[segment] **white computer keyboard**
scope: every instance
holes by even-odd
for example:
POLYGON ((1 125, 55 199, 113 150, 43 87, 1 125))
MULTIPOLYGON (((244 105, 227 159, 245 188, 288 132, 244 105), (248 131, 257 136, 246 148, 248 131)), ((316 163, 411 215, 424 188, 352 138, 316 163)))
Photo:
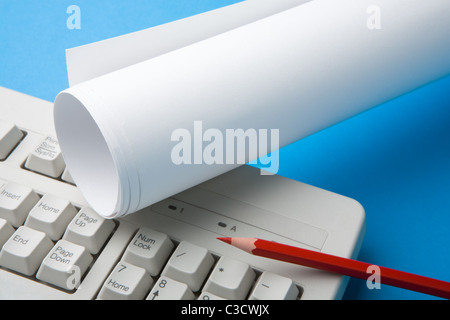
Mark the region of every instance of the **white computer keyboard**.
POLYGON ((351 258, 356 258, 364 233, 365 217, 363 208, 355 200, 279 176, 261 176, 256 168, 244 166, 165 200, 139 212, 117 220, 105 220, 91 210, 74 184, 64 164, 55 135, 52 117, 52 103, 0 87, 0 299, 217 299, 338 299, 343 295, 348 278, 338 275, 250 255, 215 239, 219 236, 257 237, 351 258))

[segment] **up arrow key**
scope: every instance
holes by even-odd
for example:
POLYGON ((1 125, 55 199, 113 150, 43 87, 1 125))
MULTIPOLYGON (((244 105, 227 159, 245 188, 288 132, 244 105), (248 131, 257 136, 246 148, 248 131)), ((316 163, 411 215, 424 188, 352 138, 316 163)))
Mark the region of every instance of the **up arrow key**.
POLYGON ((157 291, 153 293, 153 296, 151 300, 155 300, 155 298, 159 296, 159 291, 157 291))
POLYGON ((188 287, 185 283, 179 282, 172 279, 168 277, 163 276, 158 279, 151 291, 151 293, 147 296, 147 300, 194 300, 195 298, 194 294, 188 287))

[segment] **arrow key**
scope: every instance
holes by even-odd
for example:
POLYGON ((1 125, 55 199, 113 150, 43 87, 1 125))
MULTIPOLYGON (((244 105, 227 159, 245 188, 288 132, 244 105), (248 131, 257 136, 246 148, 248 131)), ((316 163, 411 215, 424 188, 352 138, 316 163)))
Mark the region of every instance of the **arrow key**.
POLYGON ((158 280, 148 296, 146 300, 194 300, 195 297, 193 293, 188 287, 187 285, 181 282, 172 279, 168 277, 162 276, 158 280))

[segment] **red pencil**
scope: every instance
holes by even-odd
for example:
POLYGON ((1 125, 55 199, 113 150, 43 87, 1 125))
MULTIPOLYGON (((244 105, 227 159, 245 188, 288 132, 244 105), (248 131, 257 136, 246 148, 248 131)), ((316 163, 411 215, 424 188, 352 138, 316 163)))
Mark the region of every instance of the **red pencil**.
MULTIPOLYGON (((368 272, 368 267, 373 266, 373 264, 358 261, 341 257, 291 246, 270 241, 254 238, 235 238, 221 237, 217 239, 255 255, 314 268, 362 279, 366 279, 373 274, 368 272)), ((380 271, 379 280, 380 283, 419 292, 444 298, 450 299, 450 282, 447 282, 379 266, 380 271)))

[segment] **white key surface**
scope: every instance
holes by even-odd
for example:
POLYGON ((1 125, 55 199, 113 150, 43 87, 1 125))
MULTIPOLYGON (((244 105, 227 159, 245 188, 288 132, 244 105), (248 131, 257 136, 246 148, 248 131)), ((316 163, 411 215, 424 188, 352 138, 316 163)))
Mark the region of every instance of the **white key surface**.
POLYGON ((193 293, 186 284, 172 279, 164 276, 161 276, 156 282, 154 286, 147 297, 147 300, 193 300, 195 297, 193 293))
POLYGON ((13 226, 17 228, 23 224, 29 212, 39 200, 39 196, 30 188, 13 182, 7 182, 0 190, 0 217, 8 221, 13 226))
POLYGON ((26 226, 46 233, 52 240, 56 240, 60 239, 70 221, 73 219, 77 212, 76 208, 67 200, 47 194, 46 193, 32 209, 29 214, 25 223, 26 226))
POLYGON ((74 217, 68 226, 64 234, 63 239, 84 246, 89 250, 91 254, 97 254, 103 246, 105 242, 110 235, 116 225, 112 220, 106 219, 100 216, 91 209, 89 208, 82 208, 74 217))
POLYGON ((15 124, 8 122, 4 120, 0 119, 0 160, 4 160, 23 137, 23 132, 17 128, 15 124))
POLYGON ((200 288, 210 270, 214 263, 214 259, 210 253, 206 249, 182 240, 167 263, 161 275, 163 275, 178 281, 186 283, 193 292, 197 292, 200 288))
POLYGON ((151 276, 155 276, 159 274, 173 249, 174 245, 167 235, 148 228, 140 228, 128 246, 123 256, 123 260, 146 269, 151 276))
POLYGON ((58 141, 54 137, 48 136, 43 139, 29 155, 25 164, 25 167, 29 169, 43 174, 55 178, 60 177, 65 167, 65 164, 62 155, 58 141))
POLYGON ((9 222, 4 219, 1 219, 0 217, 0 252, 3 245, 10 237, 14 232, 15 231, 13 227, 9 224, 9 222))
POLYGON ((251 300, 296 300, 299 294, 299 290, 295 284, 291 279, 266 271, 261 274, 249 298, 251 300))
POLYGON ((91 263, 93 259, 89 252, 83 247, 64 240, 59 240, 44 259, 37 273, 36 277, 41 280, 62 288, 68 290, 72 290, 78 287, 84 274, 91 263))
POLYGON ((148 291, 153 284, 153 280, 144 269, 133 265, 127 262, 121 261, 116 266, 104 283, 98 297, 101 300, 140 300, 144 299, 148 291))
POLYGON ((62 174, 61 178, 62 180, 75 185, 75 183, 67 168, 65 168, 62 174))
POLYGON ((228 299, 236 300, 245 299, 251 288, 256 277, 255 273, 248 264, 223 256, 219 260, 204 287, 203 290, 228 299))
POLYGON ((225 298, 218 296, 209 292, 204 291, 199 295, 198 300, 226 300, 225 298))
POLYGON ((47 237, 45 233, 23 226, 20 226, 4 245, 0 254, 0 265, 26 275, 33 275, 37 270, 43 259, 53 246, 51 240, 47 237))

